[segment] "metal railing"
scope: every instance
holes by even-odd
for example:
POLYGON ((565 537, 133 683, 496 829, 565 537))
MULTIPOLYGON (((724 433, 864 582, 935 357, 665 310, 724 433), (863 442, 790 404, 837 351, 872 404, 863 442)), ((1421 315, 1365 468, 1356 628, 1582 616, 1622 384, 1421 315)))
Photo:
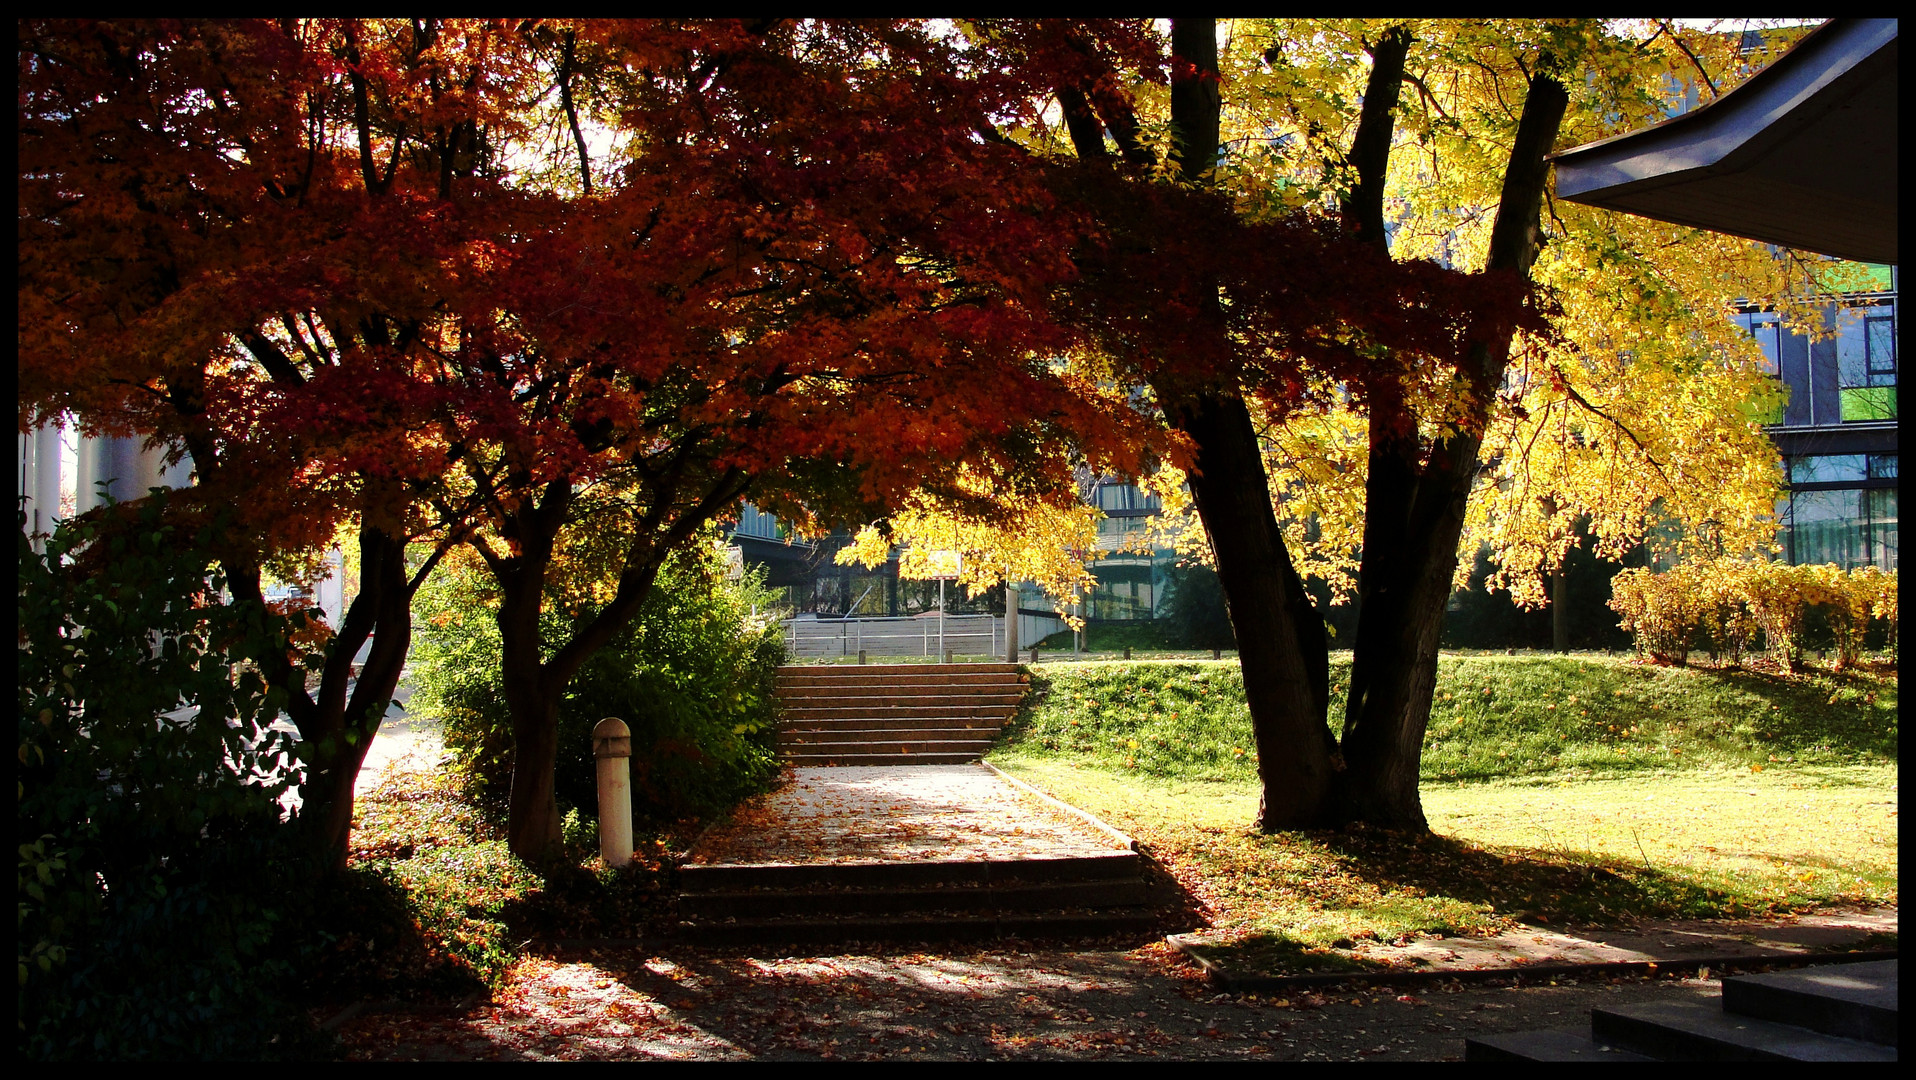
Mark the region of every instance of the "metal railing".
POLYGON ((954 654, 1002 656, 1005 644, 1003 618, 989 615, 947 616, 932 615, 912 617, 790 619, 780 622, 792 658, 855 657, 862 651, 872 656, 910 656, 941 657, 948 651, 954 654))

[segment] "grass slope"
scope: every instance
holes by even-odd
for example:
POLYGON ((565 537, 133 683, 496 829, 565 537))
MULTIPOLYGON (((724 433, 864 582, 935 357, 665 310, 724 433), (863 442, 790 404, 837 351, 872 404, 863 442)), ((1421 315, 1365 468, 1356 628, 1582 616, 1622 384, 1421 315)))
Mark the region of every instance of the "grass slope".
MULTIPOLYGON (((1239 963, 1275 970, 1330 970, 1358 965, 1348 948, 1365 939, 1402 940, 1422 934, 1490 934, 1529 922, 1611 924, 1637 919, 1745 917, 1843 904, 1896 904, 1896 682, 1893 673, 1814 673, 1797 677, 1646 667, 1603 657, 1444 657, 1424 765, 1424 802, 1434 833, 1417 838, 1380 830, 1262 835, 1253 830, 1258 794, 1241 682, 1235 662, 1105 663, 1033 668, 1033 695, 990 756, 993 762, 1137 836, 1211 911, 1215 927, 1241 935, 1239 963)), ((1348 676, 1348 661, 1332 668, 1339 688, 1348 676)))
MULTIPOLYGON (((1897 756, 1897 684, 1893 674, 1820 672, 1798 676, 1651 667, 1608 656, 1447 656, 1442 659, 1422 764, 1426 781, 1598 776, 1691 765, 1768 767, 1779 764, 1891 763, 1897 756)), ((1032 693, 995 754, 1008 759, 1062 757, 1164 778, 1256 781, 1256 763, 1237 661, 1109 661, 1032 667, 1032 693)), ((1333 724, 1339 726, 1350 663, 1347 655, 1332 658, 1333 724)))

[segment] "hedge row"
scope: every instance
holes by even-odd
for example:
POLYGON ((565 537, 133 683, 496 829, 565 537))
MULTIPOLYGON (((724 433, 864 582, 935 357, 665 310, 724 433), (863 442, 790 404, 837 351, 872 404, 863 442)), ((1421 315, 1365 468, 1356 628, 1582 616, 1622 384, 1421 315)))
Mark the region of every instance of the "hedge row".
POLYGON ((1846 572, 1834 564, 1803 565, 1719 559, 1681 564, 1668 571, 1625 569, 1613 579, 1610 606, 1622 616, 1621 626, 1632 633, 1637 652, 1665 663, 1685 664, 1689 652, 1701 642, 1715 653, 1727 653, 1735 661, 1761 641, 1787 672, 1801 660, 1805 616, 1819 609, 1835 641, 1839 668, 1856 664, 1872 619, 1886 622, 1888 648, 1894 656, 1897 612, 1897 574, 1870 565, 1846 572))

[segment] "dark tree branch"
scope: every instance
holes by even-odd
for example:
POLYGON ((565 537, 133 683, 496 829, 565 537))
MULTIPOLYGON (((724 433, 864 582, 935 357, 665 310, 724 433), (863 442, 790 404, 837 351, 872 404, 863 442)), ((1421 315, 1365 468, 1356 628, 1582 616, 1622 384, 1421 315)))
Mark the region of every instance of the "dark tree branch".
POLYGON ((1716 97, 1719 93, 1715 84, 1704 68, 1699 58, 1672 28, 1667 20, 1657 20, 1661 31, 1667 31, 1678 48, 1689 60, 1709 90, 1712 98, 1716 97))
POLYGON ((576 41, 576 32, 568 29, 563 36, 562 55, 558 80, 562 105, 570 127, 580 161, 580 172, 584 194, 589 197, 593 193, 589 155, 583 136, 570 86, 576 41))
POLYGON ((1344 201, 1343 210, 1347 221, 1362 240, 1388 253, 1383 208, 1384 188, 1397 108, 1411 36, 1405 25, 1388 27, 1372 51, 1373 59, 1358 126, 1347 158, 1359 177, 1344 201))
POLYGON ((1103 129, 1084 93, 1078 87, 1059 87, 1058 94, 1067 129, 1078 159, 1086 161, 1100 161, 1109 159, 1109 152, 1104 142, 1103 129))
POLYGON ((1173 76, 1171 90, 1173 115, 1197 117, 1192 124, 1173 123, 1171 156, 1182 178, 1189 182, 1201 182, 1213 172, 1218 158, 1218 129, 1216 120, 1221 104, 1214 18, 1173 18, 1172 25, 1173 76))
POLYGON ((249 352, 274 379, 295 386, 303 385, 306 380, 295 365, 276 344, 254 329, 241 335, 241 340, 249 352))

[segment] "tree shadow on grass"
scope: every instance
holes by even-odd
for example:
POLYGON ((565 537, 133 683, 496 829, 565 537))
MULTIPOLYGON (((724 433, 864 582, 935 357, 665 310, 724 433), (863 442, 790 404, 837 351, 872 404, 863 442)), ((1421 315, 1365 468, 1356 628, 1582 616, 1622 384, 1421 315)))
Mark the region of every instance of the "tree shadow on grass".
POLYGON ((1387 895, 1415 890, 1412 895, 1442 895, 1470 904, 1485 905, 1501 916, 1557 924, 1612 925, 1646 918, 1698 918, 1751 914, 1747 908, 1696 876, 1628 859, 1570 850, 1489 848, 1438 834, 1414 834, 1355 826, 1350 831, 1322 835, 1317 839, 1352 872, 1387 895))
POLYGON ((371 999, 452 1000, 485 993, 488 983, 469 963, 442 948, 422 931, 404 888, 384 869, 375 864, 354 866, 325 883, 318 905, 316 961, 307 973, 306 987, 309 1000, 326 1005, 342 1005, 371 999))
MULTIPOLYGON (((1489 913, 1479 926, 1524 922, 1553 927, 1626 925, 1639 920, 1746 916, 1763 913, 1733 899, 1698 876, 1585 852, 1539 849, 1493 849, 1437 834, 1420 835, 1356 826, 1345 832, 1313 832, 1297 836, 1334 860, 1340 871, 1366 886, 1351 893, 1377 896, 1377 900, 1350 903, 1351 923, 1387 922, 1406 938, 1426 933, 1455 936, 1473 929, 1449 924, 1433 908, 1420 924, 1418 909, 1430 900, 1447 900, 1489 913)), ((1281 931, 1266 931, 1200 946, 1207 957, 1231 971, 1288 974, 1397 970, 1399 965, 1348 951, 1359 941, 1375 936, 1368 931, 1358 930, 1335 941, 1316 941, 1281 931)))
POLYGON ((1879 702, 1880 695, 1895 693, 1894 679, 1885 686, 1881 672, 1810 670, 1791 675, 1752 669, 1722 669, 1704 672, 1774 707, 1762 722, 1759 744, 1780 752, 1820 751, 1875 756, 1894 763, 1898 758, 1898 724, 1888 701, 1879 702))

